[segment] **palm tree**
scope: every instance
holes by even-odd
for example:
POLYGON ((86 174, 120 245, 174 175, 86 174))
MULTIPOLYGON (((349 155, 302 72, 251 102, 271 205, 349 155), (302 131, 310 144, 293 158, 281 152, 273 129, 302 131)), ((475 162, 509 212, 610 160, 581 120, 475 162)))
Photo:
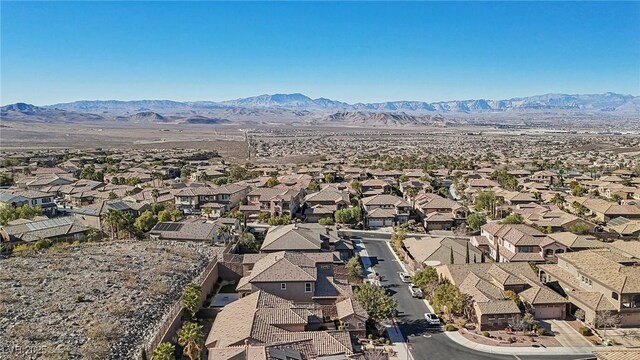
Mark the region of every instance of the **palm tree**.
POLYGON ((183 348, 183 354, 191 360, 200 360, 203 347, 203 339, 202 326, 197 323, 193 322, 188 322, 182 326, 182 327, 178 332, 178 342, 183 348))
POLYGON ((552 203, 558 206, 562 206, 565 202, 565 200, 563 196, 561 194, 557 193, 556 193, 551 200, 551 204, 552 203))
POLYGON ((208 217, 210 216, 212 212, 212 208, 206 207, 207 208, 203 208, 203 213, 208 217))
POLYGON ((112 238, 116 237, 116 236, 118 232, 118 227, 121 222, 121 220, 122 214, 119 212, 113 209, 108 209, 106 213, 102 215, 103 219, 103 220, 109 227, 111 231, 111 236, 112 238))
POLYGON ((231 232, 231 228, 228 225, 224 225, 219 227, 216 230, 216 234, 218 237, 222 237, 225 244, 226 246, 227 241, 227 237, 230 233, 231 232))
POLYGON ((160 194, 159 190, 156 188, 155 188, 151 190, 151 193, 150 193, 154 200, 154 203, 157 203, 157 199, 159 198, 160 194))
POLYGON ((173 344, 166 342, 162 342, 164 343, 159 344, 157 348, 154 350, 152 358, 154 360, 175 360, 175 347, 173 344))

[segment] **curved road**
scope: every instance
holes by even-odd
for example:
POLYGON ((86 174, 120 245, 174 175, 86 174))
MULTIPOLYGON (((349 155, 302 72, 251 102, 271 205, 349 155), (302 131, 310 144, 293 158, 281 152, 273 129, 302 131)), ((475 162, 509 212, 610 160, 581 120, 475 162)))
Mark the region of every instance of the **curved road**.
POLYGON ((391 294, 398 300, 398 314, 397 322, 404 337, 408 338, 412 356, 416 360, 494 360, 509 359, 534 360, 538 359, 545 360, 572 360, 590 358, 583 356, 548 356, 502 355, 492 354, 476 351, 459 345, 451 340, 444 334, 438 330, 429 328, 422 314, 429 311, 425 303, 410 296, 407 284, 400 281, 398 274, 402 269, 384 240, 385 236, 367 237, 365 232, 358 232, 357 236, 362 236, 362 243, 366 249, 372 264, 377 272, 383 277, 381 285, 389 289, 391 294))

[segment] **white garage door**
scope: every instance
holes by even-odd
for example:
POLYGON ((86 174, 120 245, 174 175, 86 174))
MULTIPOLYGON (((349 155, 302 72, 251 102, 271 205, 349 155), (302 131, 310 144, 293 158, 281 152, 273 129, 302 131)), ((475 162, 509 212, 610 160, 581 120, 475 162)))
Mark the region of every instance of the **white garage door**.
POLYGON ((539 306, 535 308, 535 318, 538 319, 561 319, 562 317, 562 306, 546 307, 541 307, 539 306))

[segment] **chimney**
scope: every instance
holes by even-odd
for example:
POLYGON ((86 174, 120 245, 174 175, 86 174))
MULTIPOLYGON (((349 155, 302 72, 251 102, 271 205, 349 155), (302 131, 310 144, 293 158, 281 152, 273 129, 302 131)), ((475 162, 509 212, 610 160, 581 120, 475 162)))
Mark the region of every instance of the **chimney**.
POLYGON ((248 348, 250 346, 250 342, 249 339, 246 339, 245 338, 244 343, 245 348, 248 348))

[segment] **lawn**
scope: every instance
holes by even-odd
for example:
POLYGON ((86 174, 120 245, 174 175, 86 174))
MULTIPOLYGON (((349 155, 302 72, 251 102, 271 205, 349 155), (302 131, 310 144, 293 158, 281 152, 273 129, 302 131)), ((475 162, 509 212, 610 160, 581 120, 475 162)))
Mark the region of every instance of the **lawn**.
POLYGON ((230 283, 232 284, 227 284, 221 287, 218 293, 236 293, 235 288, 236 290, 237 284, 238 283, 230 283))

